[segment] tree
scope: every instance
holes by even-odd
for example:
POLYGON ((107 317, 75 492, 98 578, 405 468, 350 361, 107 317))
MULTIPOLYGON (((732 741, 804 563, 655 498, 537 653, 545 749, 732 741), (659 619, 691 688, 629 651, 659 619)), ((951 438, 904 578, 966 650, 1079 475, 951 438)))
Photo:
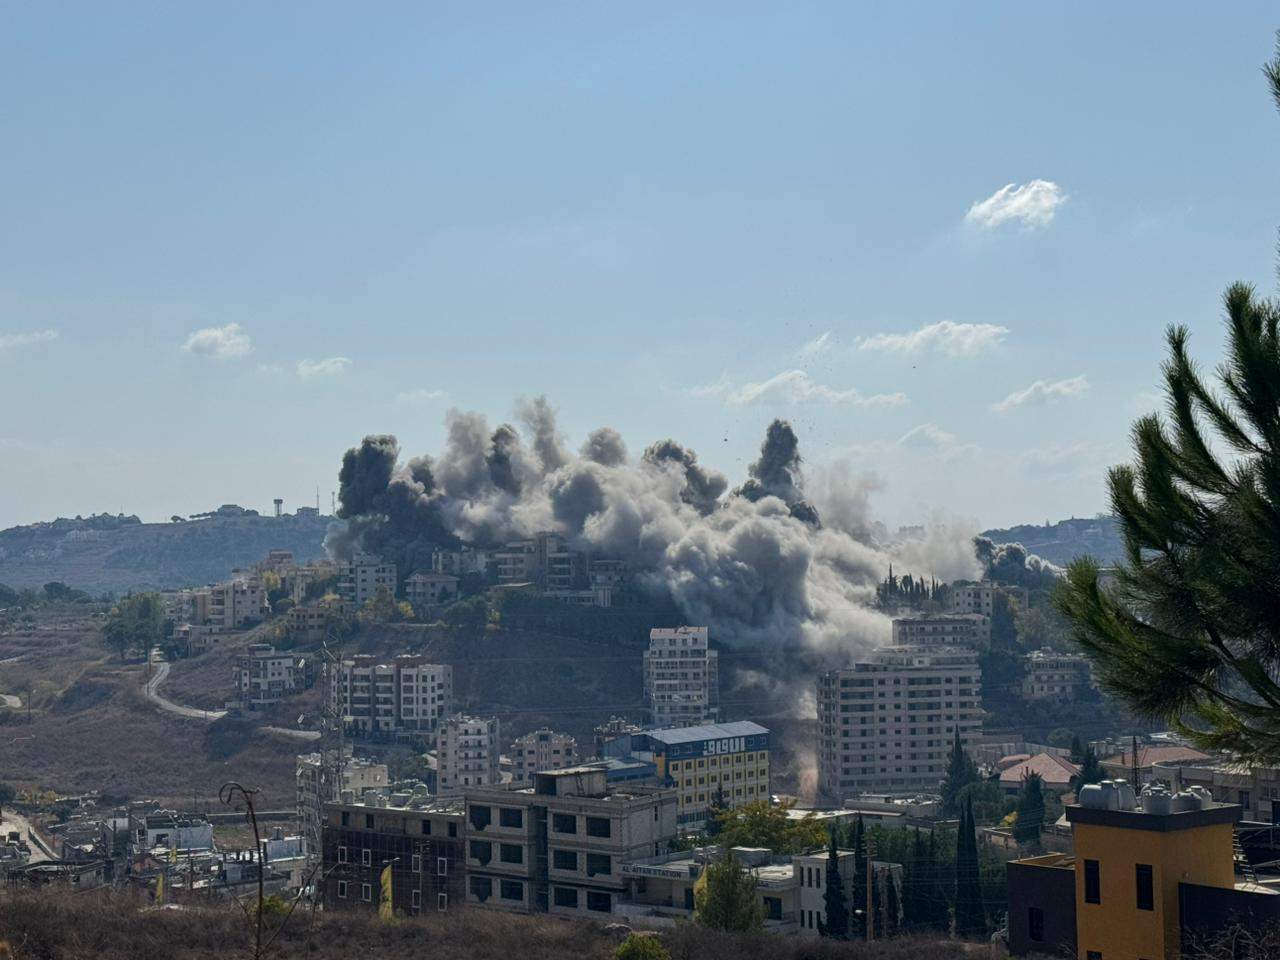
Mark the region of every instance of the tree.
MULTIPOLYGON (((1085 557, 1072 563, 1054 601, 1073 625, 1073 635, 1094 662, 1103 685, 1139 714, 1169 722, 1205 749, 1231 751, 1247 762, 1270 763, 1280 758, 1280 597, 1280 421, 1280 305, 1239 282, 1225 291, 1226 349, 1213 386, 1188 355, 1188 328, 1176 325, 1167 331, 1168 358, 1163 369, 1166 414, 1141 417, 1132 428, 1135 464, 1113 467, 1108 474, 1109 497, 1125 543, 1125 557, 1115 566, 1113 583, 1103 587, 1097 562, 1085 557)), ((1280 51, 1266 69, 1273 97, 1280 106, 1280 51)))
POLYGON ((1082 763, 1085 757, 1085 749, 1079 736, 1074 733, 1071 740, 1069 760, 1074 763, 1082 763))
POLYGON ((1038 845, 1045 820, 1046 810, 1042 777, 1033 771, 1024 777, 1017 803, 1017 815, 1013 829, 1013 835, 1019 844, 1032 846, 1038 845))
POLYGON ((726 847, 765 847, 779 854, 800 853, 820 848, 825 845, 827 833, 821 822, 811 814, 799 819, 791 819, 787 813, 794 805, 793 801, 773 804, 766 800, 759 800, 735 808, 720 811, 715 817, 717 842, 726 847))
POLYGON ((839 940, 847 940, 849 931, 849 907, 840 870, 836 832, 833 826, 829 834, 828 858, 825 875, 824 906, 826 919, 819 922, 819 931, 822 936, 839 940))
POLYGON ((1108 778, 1092 748, 1085 748, 1084 755, 1080 765, 1080 769, 1071 781, 1072 789, 1078 794, 1082 787, 1089 784, 1098 783, 1108 778))
POLYGON ((1071 747, 1079 742, 1077 736, 1068 728, 1062 727, 1058 727, 1049 731, 1046 737, 1046 741, 1049 745, 1060 748, 1071 747))
POLYGON ((614 953, 614 960, 670 960, 670 954, 655 934, 631 932, 626 938, 616 949, 614 953))
POLYGON ((712 795, 706 830, 707 837, 715 837, 720 833, 723 815, 731 808, 727 801, 721 784, 712 795))
POLYGON ((744 933, 759 930, 763 925, 762 910, 756 895, 754 877, 742 867, 730 848, 726 848, 723 857, 705 867, 705 883, 695 896, 696 921, 710 928, 729 932, 744 933))
POLYGON ((16 797, 16 790, 11 784, 0 781, 0 820, 2 820, 3 808, 7 805, 12 804, 16 797))
POLYGON ((899 930, 900 912, 898 886, 897 881, 892 872, 887 872, 885 876, 886 884, 884 895, 884 906, 883 919, 879 926, 877 935, 881 938, 888 938, 896 935, 899 930))
POLYGON ((164 607, 161 599, 157 593, 128 594, 114 605, 102 627, 103 642, 117 651, 122 660, 131 649, 149 650, 163 639, 164 607))
POLYGON ((404 601, 397 601, 389 588, 382 585, 368 601, 356 612, 357 620, 362 624, 385 622, 393 623, 412 619, 413 613, 411 605, 404 601))
POLYGON ((867 892, 867 853, 865 829, 862 817, 859 814, 849 831, 849 846, 853 853, 853 863, 854 877, 849 928, 850 935, 855 938, 865 937, 865 908, 867 892))
POLYGON ((957 839, 955 867, 955 935, 962 939, 975 939, 985 933, 985 917, 982 899, 979 862, 975 830, 971 807, 967 803, 962 810, 957 839))
POLYGON ((942 812, 944 816, 954 816, 958 811, 958 795, 964 787, 979 780, 976 764, 964 751, 958 726, 956 727, 952 746, 949 756, 946 774, 941 786, 942 812))

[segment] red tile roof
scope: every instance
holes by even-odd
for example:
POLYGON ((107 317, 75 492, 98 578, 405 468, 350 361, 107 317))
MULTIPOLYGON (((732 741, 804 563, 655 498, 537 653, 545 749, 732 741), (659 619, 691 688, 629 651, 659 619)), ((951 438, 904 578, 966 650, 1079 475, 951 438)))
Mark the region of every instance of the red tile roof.
POLYGON ((1005 786, 1018 785, 1031 772, 1038 773, 1046 785, 1068 786, 1072 777, 1078 772, 1078 767, 1067 760, 1045 753, 1041 753, 1005 769, 1000 775, 1000 783, 1005 786))

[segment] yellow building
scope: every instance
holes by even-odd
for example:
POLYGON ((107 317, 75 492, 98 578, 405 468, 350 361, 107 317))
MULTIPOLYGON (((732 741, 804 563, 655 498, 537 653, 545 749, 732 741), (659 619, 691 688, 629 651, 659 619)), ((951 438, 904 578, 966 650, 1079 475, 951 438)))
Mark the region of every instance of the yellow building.
POLYGON ((1233 830, 1242 810, 1238 805, 1217 803, 1201 793, 1144 792, 1139 805, 1128 783, 1108 781, 1082 791, 1081 804, 1066 807, 1066 816, 1072 827, 1074 856, 1050 855, 1009 862, 1009 944, 1011 953, 1072 952, 1081 960, 1178 960, 1186 930, 1221 929, 1230 913, 1274 914, 1280 907, 1277 891, 1251 882, 1236 882, 1233 830))

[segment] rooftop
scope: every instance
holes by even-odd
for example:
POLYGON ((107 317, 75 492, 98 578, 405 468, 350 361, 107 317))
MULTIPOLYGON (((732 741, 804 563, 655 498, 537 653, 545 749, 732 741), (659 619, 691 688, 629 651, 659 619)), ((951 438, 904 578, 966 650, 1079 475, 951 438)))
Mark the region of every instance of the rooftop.
POLYGON ((1037 773, 1046 785, 1067 786, 1073 777, 1079 772, 1079 768, 1067 760, 1045 753, 1040 753, 1005 768, 1000 774, 1000 782, 1004 785, 1019 784, 1031 773, 1037 773))
POLYGON ((721 724, 707 724, 687 727, 667 728, 644 731, 645 735, 660 742, 668 744, 686 743, 735 737, 769 734, 769 729, 751 721, 738 721, 721 724))

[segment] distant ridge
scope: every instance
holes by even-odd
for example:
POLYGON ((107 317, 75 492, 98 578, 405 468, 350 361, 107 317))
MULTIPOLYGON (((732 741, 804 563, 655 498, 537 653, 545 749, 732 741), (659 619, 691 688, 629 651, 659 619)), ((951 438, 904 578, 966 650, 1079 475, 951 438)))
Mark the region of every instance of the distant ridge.
POLYGON ((184 522, 143 523, 135 516, 102 514, 86 518, 66 518, 0 530, 0 582, 15 587, 37 587, 54 579, 93 593, 175 588, 203 584, 226 578, 233 568, 246 566, 264 558, 269 549, 289 549, 302 561, 322 557, 325 532, 331 519, 314 513, 276 517, 222 510, 184 522))
POLYGON ((1115 563, 1123 557, 1123 543, 1116 518, 1111 516, 1082 519, 1074 518, 1044 525, 1024 524, 1005 529, 985 530, 982 535, 997 543, 1019 542, 1030 552, 1062 567, 1080 555, 1088 555, 1105 565, 1115 563))

